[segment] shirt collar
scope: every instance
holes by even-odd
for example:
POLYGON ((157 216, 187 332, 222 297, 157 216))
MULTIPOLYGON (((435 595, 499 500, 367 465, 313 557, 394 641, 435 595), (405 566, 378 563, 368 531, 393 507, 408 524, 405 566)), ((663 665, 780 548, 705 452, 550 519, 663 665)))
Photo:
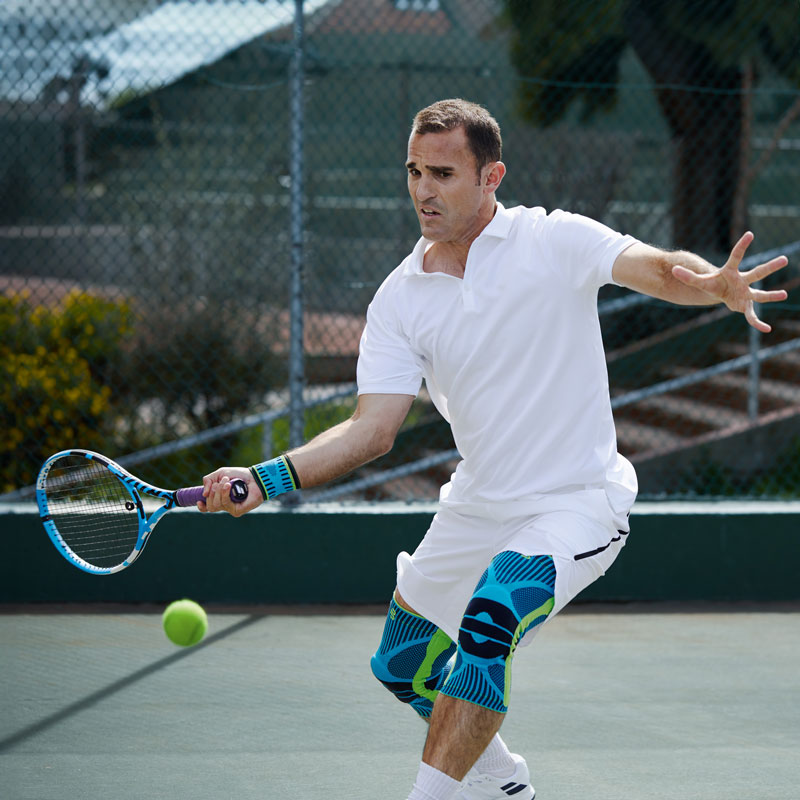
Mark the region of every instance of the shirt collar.
POLYGON ((497 201, 496 206, 496 211, 492 219, 483 230, 477 239, 483 236, 489 236, 497 238, 508 238, 511 229, 513 218, 511 212, 507 211, 501 203, 497 201))

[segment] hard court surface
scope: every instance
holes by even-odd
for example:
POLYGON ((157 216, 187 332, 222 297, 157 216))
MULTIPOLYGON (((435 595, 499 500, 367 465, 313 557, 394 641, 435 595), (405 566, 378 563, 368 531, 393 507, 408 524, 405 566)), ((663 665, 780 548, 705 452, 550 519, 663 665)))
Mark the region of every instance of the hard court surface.
MULTIPOLYGON (((296 614, 268 608, 210 614, 210 633, 201 645, 188 649, 175 648, 162 634, 159 608, 77 613, 27 613, 25 608, 0 614, 0 796, 6 800, 120 800, 148 798, 235 798, 239 800, 405 800, 417 771, 425 726, 372 679, 368 661, 380 638, 384 618, 378 609, 296 614)), ((502 734, 513 750, 524 754, 532 768, 538 800, 733 800, 798 800, 800 796, 800 676, 800 610, 793 608, 657 607, 574 607, 553 620, 530 647, 519 650, 515 660, 512 703, 502 734)))

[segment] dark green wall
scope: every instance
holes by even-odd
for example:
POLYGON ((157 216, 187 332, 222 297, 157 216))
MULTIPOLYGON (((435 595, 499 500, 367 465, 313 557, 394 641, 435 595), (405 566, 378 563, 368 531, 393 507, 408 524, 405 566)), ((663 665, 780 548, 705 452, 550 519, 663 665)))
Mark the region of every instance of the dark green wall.
MULTIPOLYGON (((386 603, 394 584, 396 552, 413 549, 427 528, 432 511, 411 509, 387 512, 309 512, 272 511, 251 514, 239 520, 223 515, 203 515, 190 511, 169 514, 159 525, 145 553, 130 569, 109 577, 90 576, 72 567, 55 551, 35 513, 0 513, 0 536, 5 540, 0 570, 0 604, 51 603, 163 603, 185 595, 207 604, 386 603)), ((796 568, 800 505, 778 507, 783 513, 754 513, 738 505, 728 513, 657 513, 643 504, 633 513, 630 541, 609 573, 579 596, 581 601, 800 601, 800 582, 796 568)))

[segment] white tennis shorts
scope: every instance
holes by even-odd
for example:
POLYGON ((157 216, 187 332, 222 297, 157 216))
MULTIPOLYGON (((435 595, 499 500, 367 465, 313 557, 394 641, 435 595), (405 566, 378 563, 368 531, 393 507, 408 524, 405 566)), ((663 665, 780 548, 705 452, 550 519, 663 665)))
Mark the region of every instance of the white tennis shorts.
MULTIPOLYGON (((527 556, 548 555, 553 556, 556 569, 555 604, 549 620, 586 587, 605 574, 626 542, 627 534, 584 514, 561 510, 501 521, 463 514, 443 507, 436 515, 425 537, 412 555, 402 551, 397 558, 397 584, 399 593, 408 606, 443 630, 455 642, 465 609, 481 576, 495 555, 510 550, 527 556), (578 552, 569 545, 577 542, 578 552)), ((528 644, 540 626, 535 626, 520 644, 528 644)))

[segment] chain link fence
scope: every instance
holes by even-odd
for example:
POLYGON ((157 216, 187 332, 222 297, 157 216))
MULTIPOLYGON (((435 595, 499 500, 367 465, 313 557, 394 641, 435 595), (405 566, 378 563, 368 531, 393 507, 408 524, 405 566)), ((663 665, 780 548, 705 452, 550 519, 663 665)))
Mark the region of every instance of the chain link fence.
MULTIPOLYGON (((692 249, 720 265, 740 232, 754 230, 754 260, 785 252, 792 263, 768 283, 789 289, 788 302, 761 310, 774 332, 761 337, 723 308, 678 308, 605 286, 599 300, 620 450, 636 464, 643 497, 738 496, 764 498, 800 496, 800 147, 800 6, 796 0, 715 0, 534 3, 512 0, 7 0, 0 7, 0 486, 5 499, 22 497, 48 453, 75 445, 98 450, 129 465, 145 480, 170 487, 191 484, 214 466, 261 461, 351 415, 358 343, 367 304, 380 282, 412 248, 420 232, 405 187, 404 159, 411 118, 419 108, 443 97, 463 96, 487 106, 502 125, 507 172, 500 201, 578 211, 658 246, 692 249)), ((422 389, 390 455, 325 489, 303 492, 304 498, 432 500, 458 460, 451 434, 422 389)))

